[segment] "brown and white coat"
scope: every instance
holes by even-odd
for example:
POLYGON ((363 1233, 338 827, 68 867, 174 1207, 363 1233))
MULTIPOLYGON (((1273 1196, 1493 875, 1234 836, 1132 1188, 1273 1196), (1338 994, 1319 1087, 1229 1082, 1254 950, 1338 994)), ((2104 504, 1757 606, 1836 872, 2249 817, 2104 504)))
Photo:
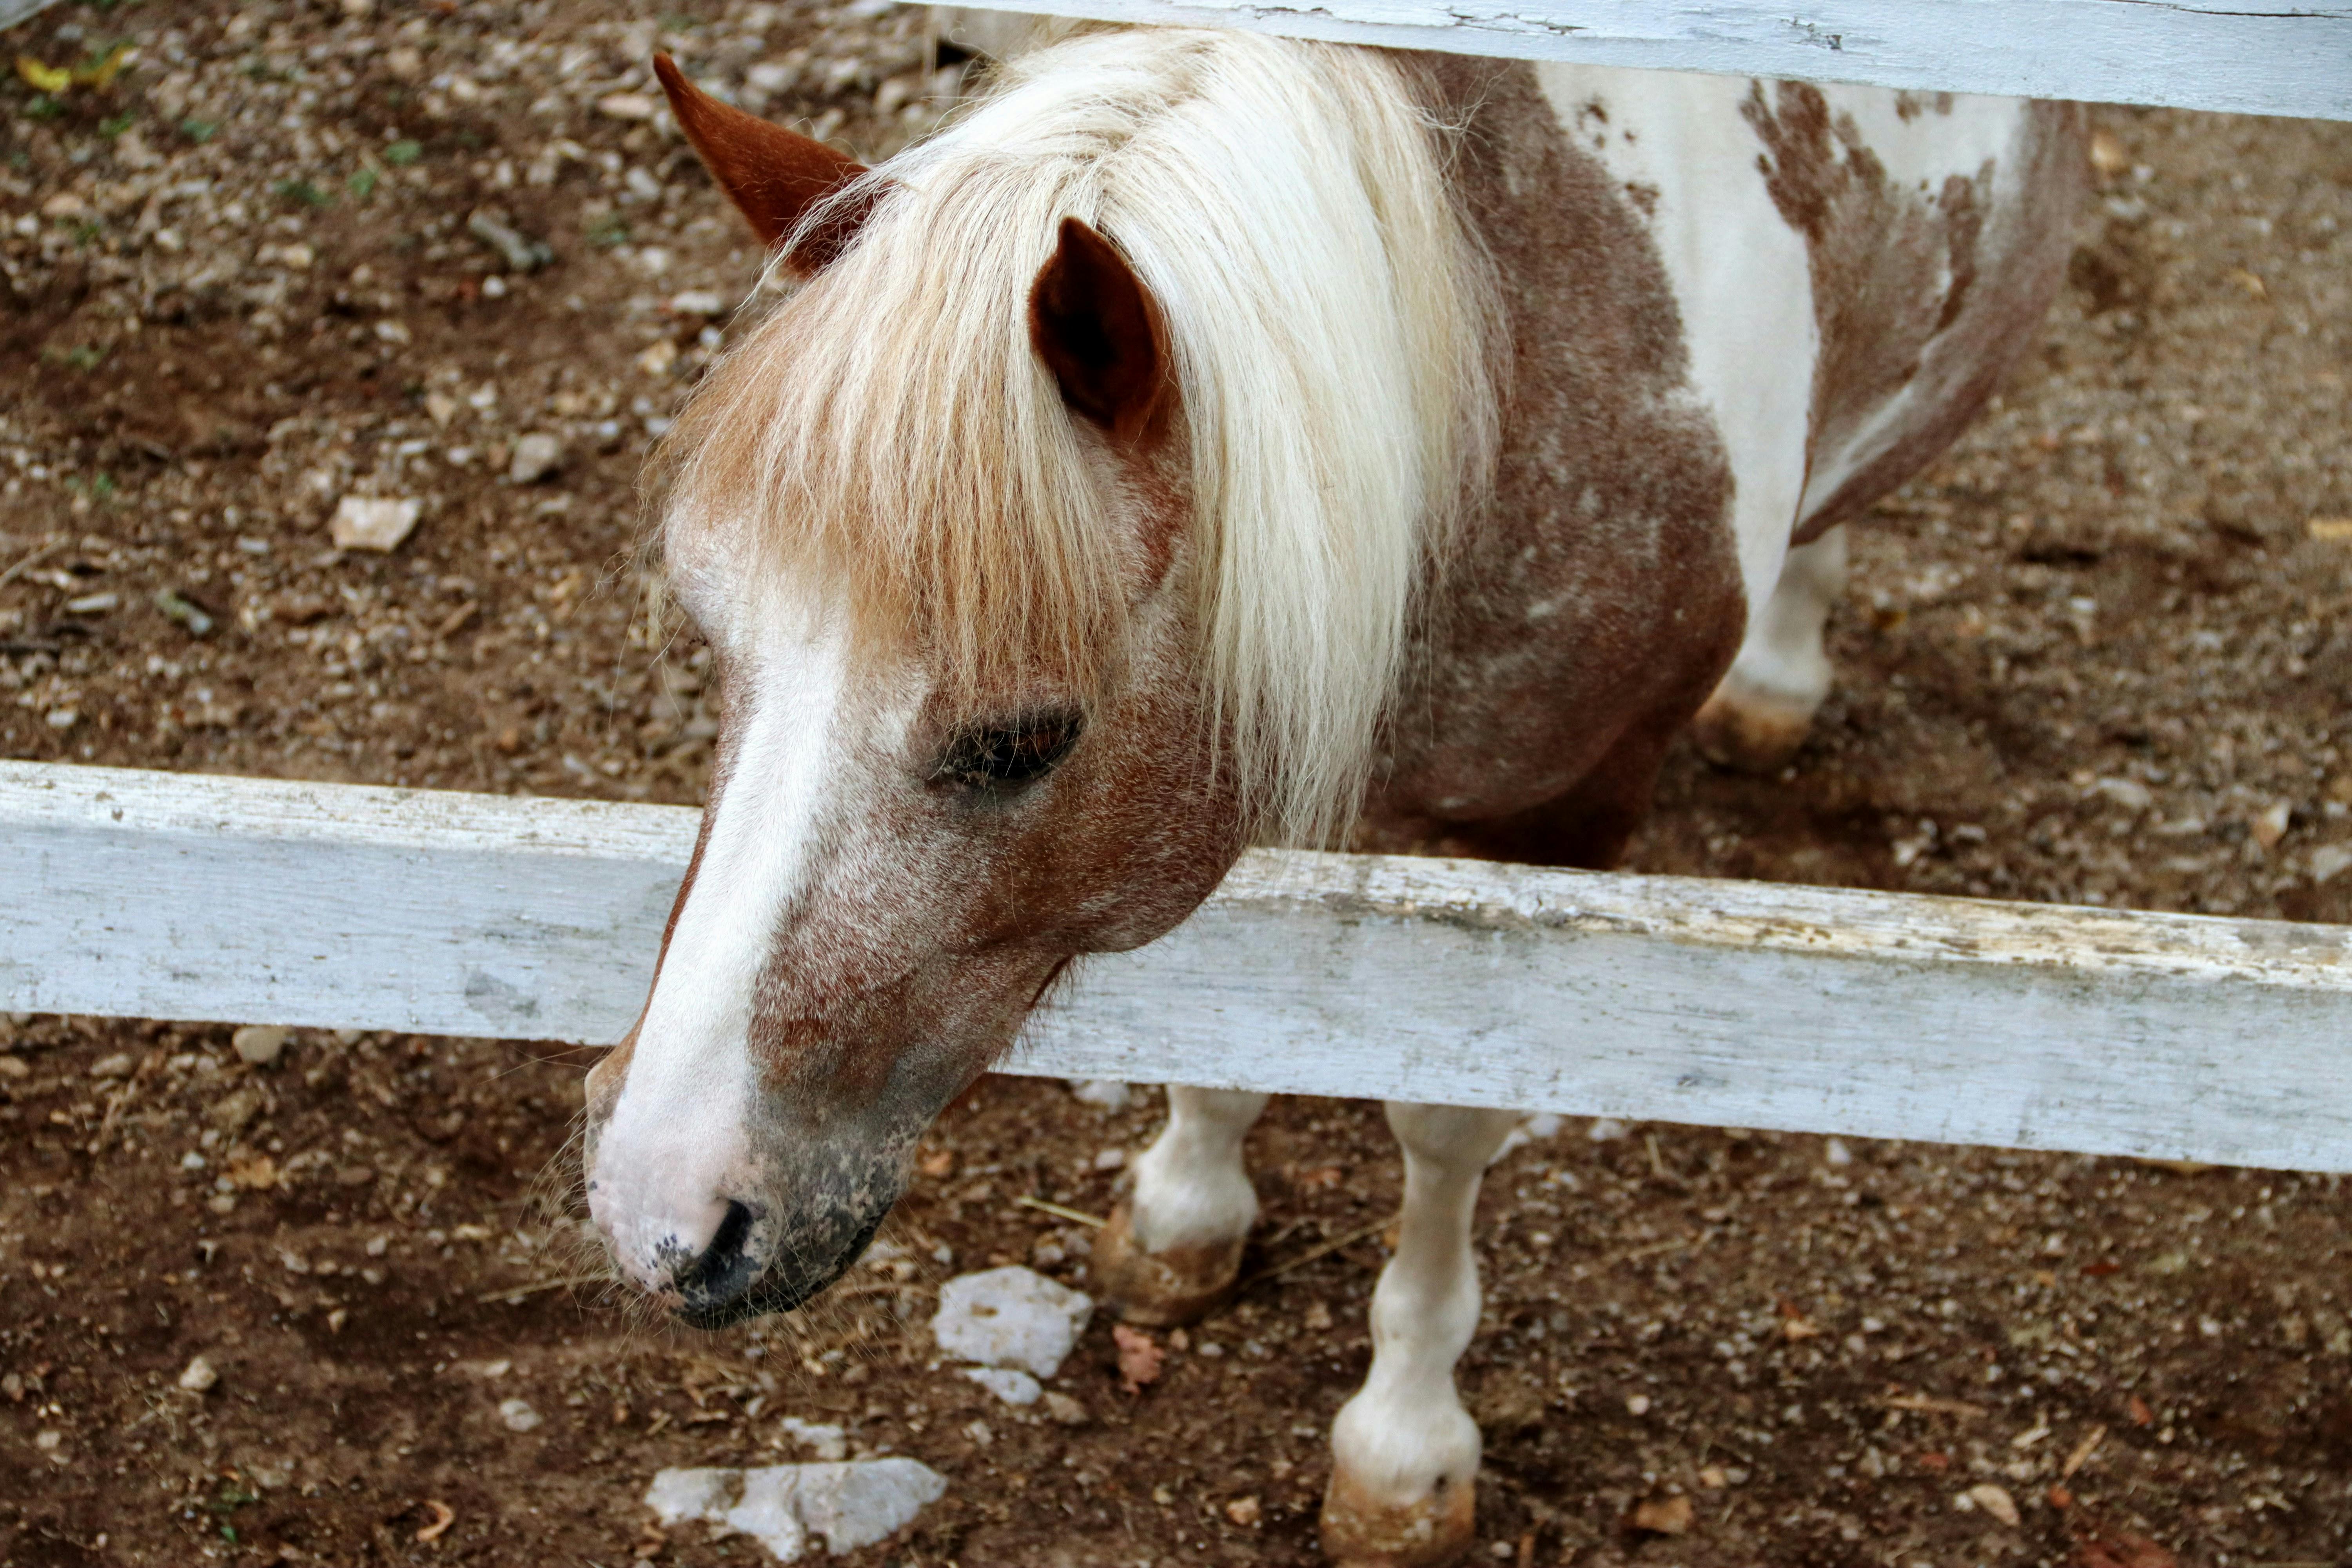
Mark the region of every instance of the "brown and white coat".
MULTIPOLYGON (((2056 289, 2081 180, 2078 113, 2065 106, 1371 52, 1237 34, 1087 31, 1037 52, 938 137, 872 173, 664 79, 705 161, 803 285, 734 350, 681 424, 665 532, 677 593, 719 653, 726 720, 705 828, 640 1025, 590 1081, 590 1204, 623 1274, 698 1323, 793 1306, 847 1268, 904 1184, 908 1151, 938 1110, 998 1058, 1073 957, 1148 942, 1189 914, 1254 836, 1607 866, 1642 817, 1667 741, 1695 716, 1717 755, 1760 765, 1791 750, 1829 684, 1820 627, 1843 577, 1842 524, 1940 447, 1988 396, 2056 289)), ((1479 1310, 1467 1215, 1509 1116, 1393 1105, 1408 1174, 1400 1246, 1374 1297, 1372 1374, 1338 1422, 1325 1542, 1343 1562, 1434 1563, 1467 1542, 1479 1440, 1451 1384, 1479 1310)), ((1151 1320, 1199 1310, 1228 1284, 1257 1207, 1240 1152, 1262 1097, 1171 1089, 1170 1119, 1097 1255, 1096 1277, 1125 1311, 1151 1320)))

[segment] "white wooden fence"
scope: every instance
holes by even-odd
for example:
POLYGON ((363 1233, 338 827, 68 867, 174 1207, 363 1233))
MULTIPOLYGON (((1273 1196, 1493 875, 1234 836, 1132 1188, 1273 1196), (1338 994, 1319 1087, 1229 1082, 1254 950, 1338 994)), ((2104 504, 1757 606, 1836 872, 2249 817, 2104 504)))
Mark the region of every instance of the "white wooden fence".
POLYGON ((2341 0, 1808 0, 1796 5, 1779 0, 1017 0, 1002 10, 1121 21, 1242 27, 1328 40, 1492 56, 1874 84, 1899 88, 2158 105, 2313 118, 2352 119, 2352 5, 2341 0))
MULTIPOLYGON (((2352 931, 2337 927, 2095 910, 1685 879, 1583 874, 1462 861, 1258 851, 1189 923, 1140 952, 1089 960, 1072 993, 1034 1022, 1012 1070, 1453 1103, 2326 1170, 2352 1169, 2352 931)), ((665 918, 695 839, 693 810, 0 762, 0 1007, 609 1042, 625 1030, 646 994, 665 918)))
MULTIPOLYGON (((1257 852, 1190 922, 1139 953, 1091 961, 1074 992, 1033 1024, 1013 1069, 2340 1171, 2352 1165, 2352 932, 2344 929, 1398 858, 1257 852)), ((0 763, 0 1008, 611 1041, 639 1005, 697 823, 691 811, 0 763)), ((1824 0, 1798 10, 1753 0, 1031 0, 1019 9, 1119 20, 1202 23, 1457 52, 2352 119, 2352 3, 2174 5, 2147 0, 1824 0)), ((0 0, 0 26, 28 10, 26 0, 0 0)))

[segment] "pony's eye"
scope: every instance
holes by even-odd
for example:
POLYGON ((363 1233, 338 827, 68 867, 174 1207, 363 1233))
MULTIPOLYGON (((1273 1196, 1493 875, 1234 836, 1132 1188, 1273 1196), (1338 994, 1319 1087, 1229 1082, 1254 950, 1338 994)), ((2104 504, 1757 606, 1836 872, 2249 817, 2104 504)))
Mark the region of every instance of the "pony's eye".
POLYGON ((971 790, 1004 792, 1040 779, 1065 759, 1077 741, 1083 729, 1083 716, 1073 710, 1026 715, 1006 721, 972 727, 956 735, 930 776, 932 784, 971 790))

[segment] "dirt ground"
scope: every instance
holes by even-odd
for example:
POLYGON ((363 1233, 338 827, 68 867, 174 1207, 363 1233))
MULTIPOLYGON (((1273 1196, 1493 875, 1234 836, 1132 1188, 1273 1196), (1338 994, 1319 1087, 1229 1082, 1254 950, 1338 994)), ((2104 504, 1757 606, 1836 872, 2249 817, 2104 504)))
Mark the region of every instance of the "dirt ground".
MULTIPOLYGON (((752 281, 757 257, 646 94, 656 45, 745 101, 876 155, 923 129, 954 83, 900 11, 688 2, 655 20, 610 5, 120 2, 61 5, 6 36, 5 53, 100 77, 117 40, 138 51, 110 81, 0 90, 0 756, 691 804, 712 734, 696 648, 648 633, 630 559, 640 461, 752 281), (418 500, 415 532, 389 555, 333 549, 326 521, 345 495, 418 500)), ((1367 1364, 1364 1310, 1398 1172, 1375 1106, 1283 1102, 1251 1142, 1266 1214, 1248 1267, 1275 1270, 1170 1353, 1160 1381, 1128 1394, 1099 1321, 1054 1384, 1087 1412, 1073 1426, 1004 1405, 936 1360, 928 1301, 952 1272, 1020 1259, 1084 1289, 1087 1231, 1014 1200, 1106 1211, 1118 1176, 1097 1157, 1149 1140, 1156 1097, 1108 1112, 1048 1082, 995 1079, 944 1121, 879 1256, 821 1310, 707 1337, 636 1321, 590 1278, 562 1175, 583 1056, 521 1043, 303 1032, 267 1068, 241 1062, 223 1025, 0 1018, 0 1563, 760 1562, 751 1541, 648 1531, 642 1493, 657 1468, 803 1458, 783 1417, 842 1424, 854 1452, 913 1454, 950 1478, 948 1498, 853 1564, 1310 1563, 1328 1420, 1367 1364)), ((2352 1553, 2352 1204, 2335 1178, 1575 1121, 1496 1166, 1479 1215, 1487 1317, 1462 1378, 1489 1445, 1479 1527, 1496 1561, 1521 1565, 2338 1564, 2352 1553)), ((2116 109, 2066 295, 1998 408, 1856 534, 1856 581, 1833 626, 1843 685, 1788 777, 1740 780, 1677 755, 1635 863, 1659 870, 2340 921, 2351 920, 2352 477, 2347 477, 2352 129, 2116 109)))

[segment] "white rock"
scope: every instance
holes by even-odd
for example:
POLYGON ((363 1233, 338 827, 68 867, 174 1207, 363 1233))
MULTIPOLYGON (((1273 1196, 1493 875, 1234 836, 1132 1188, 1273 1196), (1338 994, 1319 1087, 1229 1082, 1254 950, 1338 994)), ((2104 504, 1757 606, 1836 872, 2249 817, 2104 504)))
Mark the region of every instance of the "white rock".
POLYGON ((641 121, 652 120, 660 109, 659 102, 649 95, 636 92, 615 92, 599 99, 595 106, 601 114, 615 120, 641 121))
POLYGON ((795 1503, 802 1521, 811 1532, 824 1536, 829 1552, 837 1555, 883 1540, 912 1521, 924 1507, 945 1495, 946 1479, 918 1461, 900 1457, 852 1463, 798 1467, 795 1503))
POLYGON ((1563 1119, 1556 1113, 1530 1113, 1517 1125, 1512 1128, 1488 1162, 1490 1167, 1517 1149, 1535 1142, 1549 1140, 1559 1134, 1563 1119))
POLYGON ((1025 1372, 1014 1368, 969 1367, 961 1369, 965 1376, 987 1389, 1005 1403, 1015 1405, 1027 1405, 1036 1403, 1044 1391, 1037 1380, 1025 1372))
POLYGON ((117 1053, 100 1059, 88 1069, 90 1077, 100 1079, 113 1079, 129 1077, 134 1069, 135 1060, 129 1053, 117 1053))
POLYGON ((508 479, 518 485, 532 484, 553 474, 562 464, 563 451, 561 440, 551 433, 535 432, 521 437, 514 445, 509 467, 508 479))
POLYGON ((232 1037, 233 1048, 241 1059, 251 1065, 266 1065, 275 1061, 281 1053, 290 1033, 288 1027, 272 1026, 246 1026, 236 1030, 232 1037))
POLYGON ((501 1422, 509 1430, 519 1433, 526 1433, 535 1429, 542 1424, 543 1418, 530 1404, 520 1398, 509 1398, 500 1402, 498 1408, 501 1422))
POLYGON ((724 313, 727 308, 726 300, 719 292, 710 289, 694 289, 678 292, 669 300, 669 309, 676 314, 714 317, 724 313))
POLYGON ((942 1285, 933 1327, 938 1344, 950 1355, 992 1366, 1017 1366, 1042 1379, 1052 1377, 1088 1322, 1093 1308, 1091 1299, 1024 1267, 1009 1266, 957 1277, 942 1285))
POLYGON ((821 1461, 842 1461, 848 1456, 845 1430, 838 1425, 808 1422, 787 1415, 778 1424, 790 1436, 811 1449, 821 1461))
POLYGON ((2352 867, 2352 845, 2330 844, 2315 848, 2310 857, 2310 875, 2315 884, 2323 884, 2352 867))
POLYGON ((2102 777, 2095 780, 2088 793, 2102 796, 2114 805, 2128 811, 2145 811, 2154 804, 2154 795, 2146 784, 2135 780, 2120 777, 2102 777))
POLYGON ((369 498, 346 495, 339 502, 330 528, 332 542, 338 549, 364 550, 387 552, 396 548, 413 531, 422 514, 422 500, 415 498, 369 498))
POLYGON ((1081 1102, 1096 1106, 1107 1111, 1114 1112, 1124 1109, 1129 1101, 1131 1091, 1129 1084, 1116 1080, 1069 1080, 1074 1098, 1081 1102))
POLYGON ((694 1519, 712 1522, 758 1538, 780 1562, 793 1563, 804 1556, 813 1536, 822 1536, 829 1552, 836 1555, 882 1541, 914 1520, 923 1508, 945 1495, 946 1479, 919 1462, 903 1457, 873 1460, 768 1467, 747 1470, 729 1468, 673 1468, 657 1473, 644 1500, 665 1529, 694 1519))
POLYGON ((724 1526, 756 1538, 781 1562, 793 1563, 806 1553, 808 1531, 797 1510, 798 1478, 789 1473, 790 1468, 776 1467, 740 1472, 738 1500, 716 1518, 724 1526))
POLYGON ((219 1374, 207 1358, 200 1355, 191 1360, 177 1379, 177 1386, 184 1391, 200 1394, 210 1391, 219 1382, 219 1374))
POLYGON ((1626 1137, 1628 1130, 1625 1123, 1614 1117, 1603 1117, 1594 1120, 1588 1131, 1588 1137, 1595 1142, 1613 1141, 1626 1137))

